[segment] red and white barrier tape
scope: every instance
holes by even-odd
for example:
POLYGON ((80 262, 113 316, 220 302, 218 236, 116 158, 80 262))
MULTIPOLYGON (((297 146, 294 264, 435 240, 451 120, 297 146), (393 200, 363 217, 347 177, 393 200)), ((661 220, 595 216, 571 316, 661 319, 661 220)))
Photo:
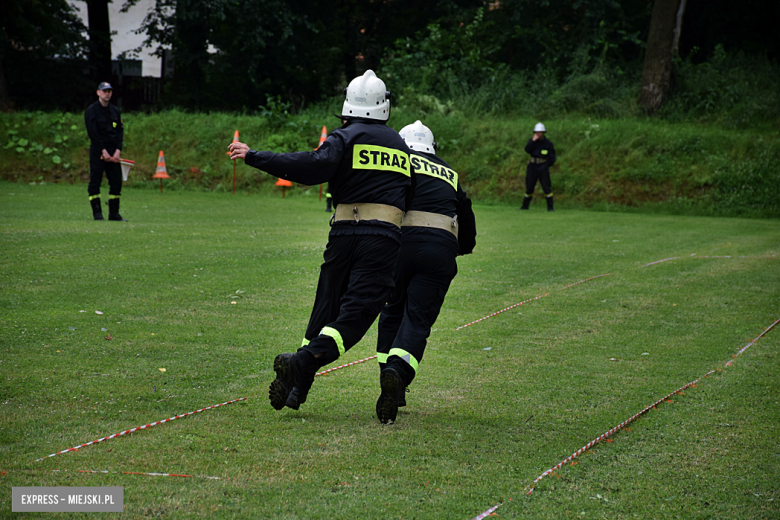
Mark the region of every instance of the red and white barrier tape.
POLYGON ((246 400, 249 398, 240 398, 208 407, 207 407, 194 411, 151 423, 138 427, 133 428, 105 437, 96 440, 54 453, 50 455, 35 460, 36 463, 47 458, 73 451, 77 451, 78 449, 132 433, 138 431, 144 430, 160 424, 166 423, 181 418, 205 411, 237 402, 246 400))
POLYGON ((671 257, 673 258, 669 258, 657 261, 652 262, 641 266, 641 267, 645 267, 656 264, 668 261, 683 258, 681 257, 671 257))
POLYGON ((612 275, 610 274, 612 273, 608 273, 604 274, 585 279, 563 287, 562 286, 561 290, 575 286, 583 283, 589 281, 599 278, 612 275))
MULTIPOLYGON (((703 376, 685 385, 649 406, 622 423, 606 432, 578 450, 568 457, 536 478, 529 487, 527 493, 529 496, 533 491, 535 486, 541 479, 550 474, 581 454, 591 447, 619 431, 639 417, 674 395, 694 385, 703 378, 715 372, 715 370, 711 370, 703 376)), ((741 354, 749 347, 770 331, 780 320, 778 319, 747 345, 740 350, 734 357, 735 358, 741 354)), ((733 360, 732 358, 725 366, 730 366, 733 360)))
POLYGON ((696 384, 701 379, 715 372, 715 370, 711 370, 701 378, 697 379, 670 393, 666 396, 645 408, 641 411, 617 426, 612 428, 587 444, 559 463, 546 471, 536 478, 530 486, 526 494, 530 495, 533 491, 535 486, 541 479, 550 474, 581 454, 596 444, 606 439, 613 434, 619 431, 639 417, 674 395, 696 384))
MULTIPOLYGON (((138 427, 133 428, 86 443, 67 449, 49 455, 35 460, 35 463, 51 457, 73 451, 108 440, 123 436, 132 433, 150 428, 154 426, 199 413, 205 411, 240 401, 244 401, 250 399, 246 397, 242 397, 237 399, 207 407, 194 411, 172 417, 168 419, 161 420, 138 427)), ((364 362, 378 357, 375 355, 342 365, 315 374, 315 376, 325 375, 330 372, 364 362)))
POLYGON ((474 518, 473 520, 482 520, 486 518, 492 514, 496 509, 502 505, 503 504, 499 503, 474 518))
MULTIPOLYGON (((119 473, 129 475, 157 476, 168 477, 197 478, 212 480, 219 480, 228 479, 221 477, 205 476, 201 476, 182 474, 147 472, 110 471, 108 470, 74 470, 75 472, 82 473, 102 473, 100 474, 119 473)), ((50 470, 53 472, 64 472, 69 470, 50 470)))
POLYGON ((773 323, 773 324, 768 327, 758 336, 741 349, 733 356, 732 360, 729 360, 724 366, 730 366, 735 359, 751 346, 755 343, 763 336, 769 332, 772 328, 780 322, 780 318, 773 323))
POLYGON ((357 364, 365 362, 378 357, 377 354, 369 357, 362 359, 349 363, 328 369, 324 371, 316 373, 315 376, 325 375, 333 371, 347 367, 357 364))
MULTIPOLYGON (((484 320, 502 313, 524 304, 541 298, 549 295, 549 292, 536 297, 520 302, 474 321, 456 328, 456 331, 480 322, 484 320)), ((607 273, 576 282, 572 284, 562 287, 561 290, 565 289, 602 277, 611 275, 611 273, 607 273)))
POLYGON ((480 322, 484 320, 502 313, 516 307, 520 306, 524 304, 541 298, 549 295, 549 293, 545 293, 545 294, 520 302, 491 314, 467 324, 461 326, 456 328, 456 331, 475 324, 480 322))

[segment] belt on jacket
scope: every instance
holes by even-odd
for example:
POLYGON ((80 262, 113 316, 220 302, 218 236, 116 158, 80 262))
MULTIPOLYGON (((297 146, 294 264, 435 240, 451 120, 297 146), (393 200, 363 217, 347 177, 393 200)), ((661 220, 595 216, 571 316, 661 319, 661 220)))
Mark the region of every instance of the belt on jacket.
POLYGON ((390 205, 367 203, 340 203, 336 208, 334 219, 335 222, 342 221, 378 220, 393 224, 400 228, 403 216, 403 212, 400 209, 390 205))
POLYGON ((529 163, 536 164, 542 164, 546 162, 548 160, 545 158, 541 158, 531 157, 529 161, 529 163))
POLYGON ((402 223, 402 227, 426 227, 446 230, 450 232, 457 238, 458 234, 457 220, 457 216, 451 217, 440 214, 413 210, 405 213, 402 223))

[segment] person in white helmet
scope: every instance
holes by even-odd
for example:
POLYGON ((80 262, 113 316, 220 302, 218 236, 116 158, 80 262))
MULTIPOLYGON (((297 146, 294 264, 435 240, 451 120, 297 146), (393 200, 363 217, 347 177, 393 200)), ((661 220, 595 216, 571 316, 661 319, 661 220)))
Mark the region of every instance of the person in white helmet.
POLYGON ((542 189, 546 197, 548 211, 554 211, 553 200, 553 195, 549 168, 556 162, 556 156, 553 144, 550 140, 546 138, 546 130, 545 126, 540 122, 535 125, 533 136, 527 143, 524 150, 531 155, 526 171, 526 194, 520 209, 524 210, 528 210, 537 181, 541 184, 542 189))
POLYGON ((328 183, 335 209, 310 319, 298 352, 279 354, 272 363, 276 376, 269 388, 269 401, 278 411, 286 406, 296 410, 304 403, 319 368, 333 362, 360 341, 381 311, 393 286, 393 274, 401 243, 401 220, 412 199, 414 177, 409 156, 410 150, 396 131, 386 125, 390 112, 390 93, 372 70, 352 80, 345 90, 345 99, 340 117, 345 124, 333 132, 317 150, 308 152, 278 153, 251 150, 246 144, 238 142, 230 144, 231 159, 243 158, 247 164, 280 178, 307 185, 328 183))
POLYGON ((451 282, 457 273, 456 256, 470 254, 476 245, 476 226, 470 200, 462 189, 457 173, 443 160, 435 154, 436 144, 431 130, 418 120, 400 131, 401 136, 412 151, 411 162, 416 175, 415 195, 402 223, 402 237, 401 251, 394 275, 395 287, 379 318, 377 347, 381 393, 376 405, 377 418, 383 423, 395 422, 399 406, 406 406, 405 389, 417 375, 431 329, 438 316, 451 282))

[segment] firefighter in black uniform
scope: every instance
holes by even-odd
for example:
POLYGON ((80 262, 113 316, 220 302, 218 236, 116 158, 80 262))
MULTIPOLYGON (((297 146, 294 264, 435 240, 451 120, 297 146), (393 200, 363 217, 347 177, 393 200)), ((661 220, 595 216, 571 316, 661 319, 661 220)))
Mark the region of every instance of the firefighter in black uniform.
POLYGON ((91 143, 89 152, 90 172, 90 180, 88 186, 88 193, 94 220, 104 220, 102 213, 100 197, 100 189, 104 171, 109 185, 109 220, 120 221, 126 221, 119 213, 119 206, 122 184, 122 177, 120 159, 124 133, 120 110, 110 102, 113 90, 111 85, 107 82, 102 82, 98 87, 97 92, 98 100, 87 108, 84 115, 87 132, 91 143))
POLYGON ((274 361, 275 379, 268 388, 271 405, 278 410, 286 406, 296 409, 304 403, 318 369, 334 361, 359 342, 381 311, 393 286, 393 274, 401 242, 401 220, 413 193, 413 175, 410 165, 408 148, 397 132, 385 124, 390 114, 390 94, 373 71, 369 70, 349 83, 341 116, 346 122, 341 128, 331 133, 319 149, 311 152, 278 153, 251 150, 244 143, 230 143, 231 159, 244 158, 247 164, 281 178, 308 185, 328 182, 335 208, 310 320, 301 345, 297 352, 279 354, 274 361))
POLYGON ((377 416, 382 423, 393 423, 396 419, 398 406, 405 406, 405 389, 417 374, 431 329, 437 318, 451 282, 457 273, 456 256, 470 254, 475 246, 476 228, 471 202, 462 189, 456 172, 436 154, 433 133, 419 121, 402 129, 400 134, 412 151, 411 162, 416 175, 415 195, 402 223, 402 246, 394 277, 395 287, 379 318, 377 352, 380 368, 381 393, 376 405, 377 416))
POLYGON ((526 172, 526 194, 520 209, 527 210, 533 197, 533 194, 537 180, 541 185, 542 189, 546 196, 548 211, 554 211, 553 202, 553 195, 549 168, 552 167, 556 160, 556 155, 552 142, 545 137, 546 127, 540 122, 535 125, 533 137, 527 143, 524 150, 531 155, 526 172))

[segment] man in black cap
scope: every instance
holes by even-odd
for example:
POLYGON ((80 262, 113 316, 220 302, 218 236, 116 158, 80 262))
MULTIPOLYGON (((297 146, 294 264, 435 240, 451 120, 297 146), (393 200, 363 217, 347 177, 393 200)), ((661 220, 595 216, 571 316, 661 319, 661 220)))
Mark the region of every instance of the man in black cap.
POLYGON ((109 184, 109 220, 120 221, 126 221, 119 213, 119 202, 122 185, 122 177, 120 161, 120 157, 123 141, 123 124, 119 109, 114 105, 110 103, 113 89, 109 82, 101 82, 97 90, 98 101, 89 106, 84 115, 87 132, 91 142, 89 154, 90 164, 90 181, 88 187, 88 193, 94 220, 104 220, 100 200, 100 189, 104 171, 109 184))

